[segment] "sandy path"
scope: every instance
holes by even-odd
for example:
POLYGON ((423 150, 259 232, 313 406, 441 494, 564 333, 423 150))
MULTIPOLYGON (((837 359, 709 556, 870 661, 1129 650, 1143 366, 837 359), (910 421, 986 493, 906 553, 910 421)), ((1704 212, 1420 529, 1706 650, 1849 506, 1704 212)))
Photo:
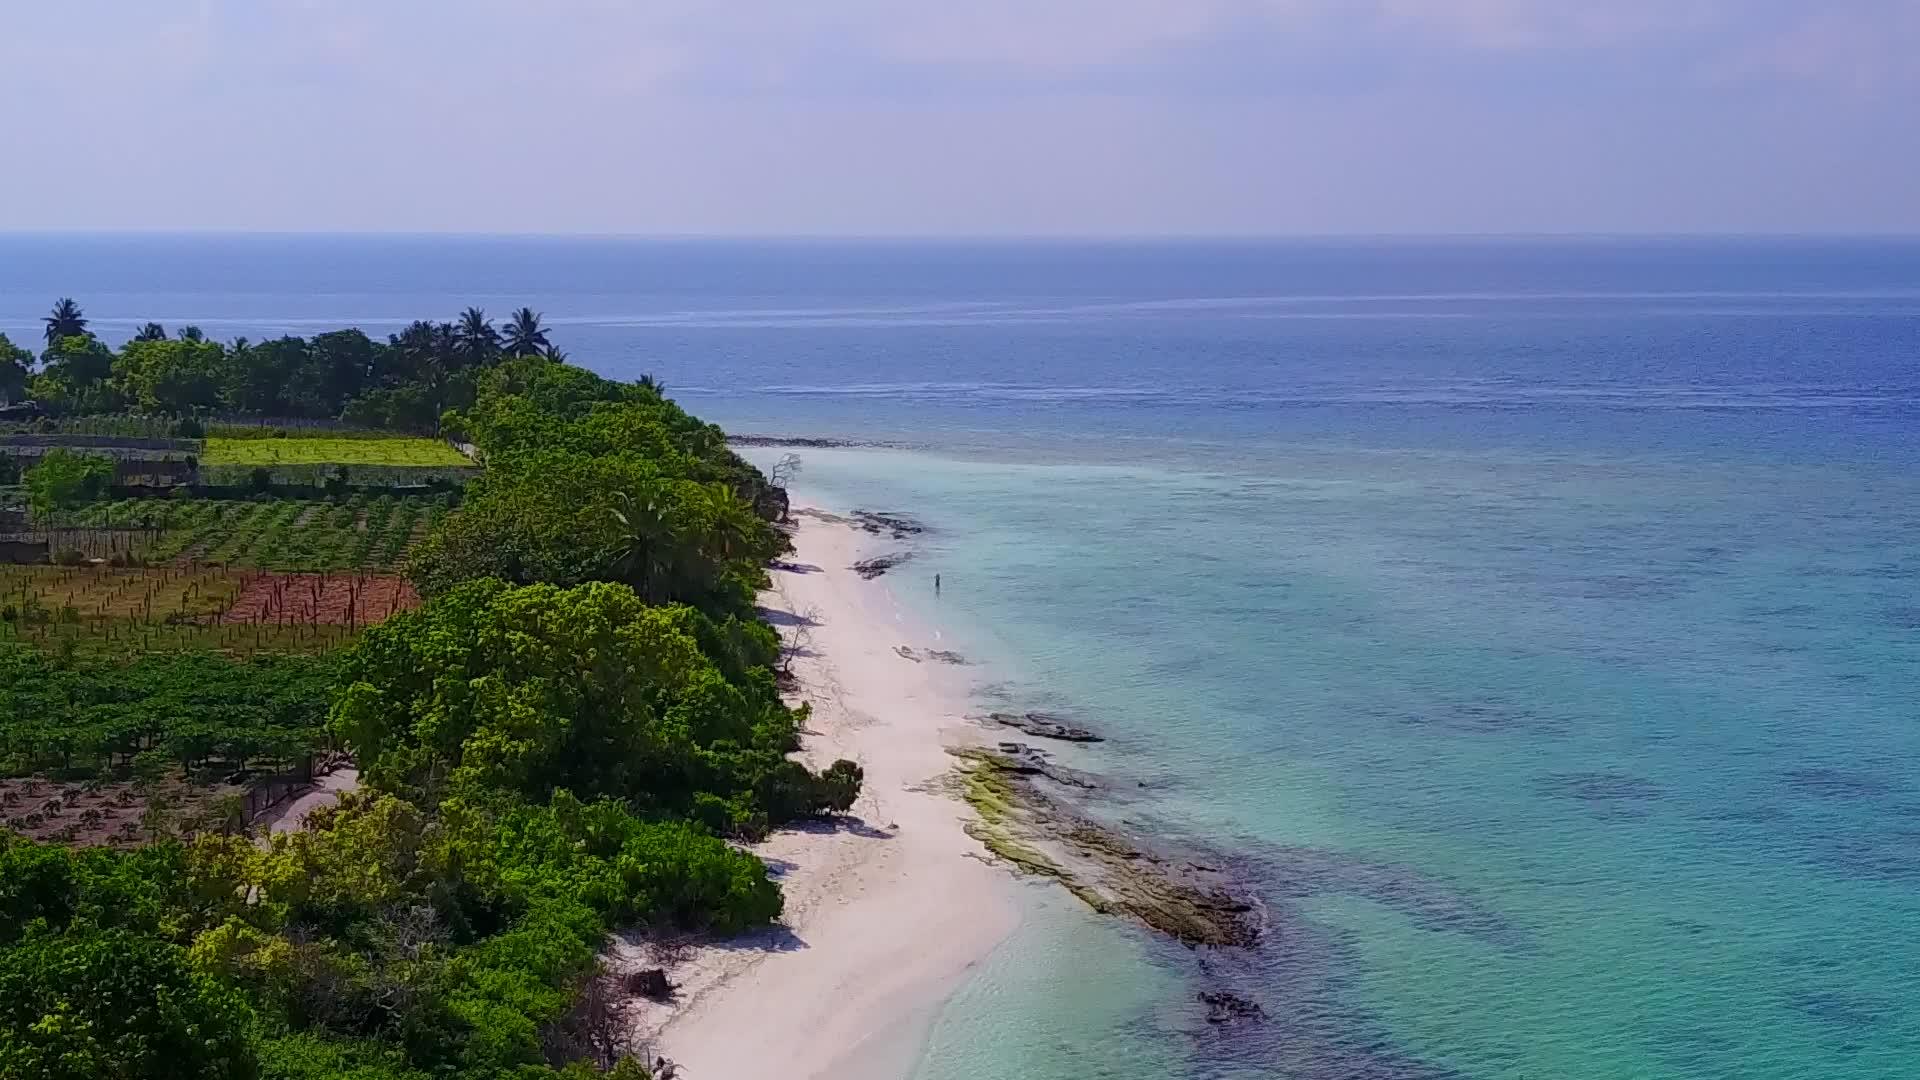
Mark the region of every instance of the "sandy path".
MULTIPOLYGON (((900 547, 839 524, 802 517, 791 569, 774 571, 774 590, 763 600, 784 637, 800 632, 806 647, 792 667, 813 710, 805 755, 816 765, 847 756, 865 768, 865 792, 853 818, 837 827, 780 833, 754 849, 780 874, 787 902, 782 927, 750 939, 702 948, 671 973, 682 987, 674 1010, 648 1005, 638 1014, 641 1031, 692 1077, 899 1080, 911 1071, 937 1007, 1018 922, 1013 885, 1004 872, 982 861, 980 846, 964 833, 965 804, 929 786, 952 768, 943 746, 981 737, 966 721, 966 680, 961 668, 904 659, 895 647, 939 647, 892 599, 889 577, 865 582, 849 569, 860 558, 900 547)), ((644 965, 640 949, 624 944, 616 950, 616 965, 644 965)))
POLYGON ((269 811, 265 816, 269 823, 269 832, 276 833, 295 831, 303 827, 307 815, 313 810, 332 805, 344 794, 358 788, 358 771, 352 768, 341 768, 321 778, 314 787, 296 798, 269 811))

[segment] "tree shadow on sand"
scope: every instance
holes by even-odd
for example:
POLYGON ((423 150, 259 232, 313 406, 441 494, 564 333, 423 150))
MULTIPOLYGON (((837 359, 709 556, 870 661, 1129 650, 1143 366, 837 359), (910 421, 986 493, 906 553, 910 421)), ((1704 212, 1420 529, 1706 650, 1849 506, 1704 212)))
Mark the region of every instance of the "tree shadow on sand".
POLYGON ((798 864, 788 860, 775 857, 762 855, 758 857, 766 867, 769 876, 778 880, 797 868, 798 864))
POLYGON ((616 949, 625 951, 636 968, 657 967, 672 971, 692 959, 698 950, 780 953, 802 951, 810 945, 785 924, 774 924, 737 935, 721 936, 698 932, 669 933, 641 928, 629 928, 616 931, 612 936, 619 943, 616 949))
POLYGON ((756 952, 779 953, 796 952, 809 948, 808 944, 788 927, 776 924, 762 929, 730 937, 710 939, 702 944, 707 948, 732 952, 756 952))
POLYGON ((848 815, 797 822, 785 827, 785 830, 817 835, 826 835, 844 832, 870 839, 893 839, 896 832, 875 827, 859 817, 848 815))
POLYGON ((779 627, 814 627, 820 625, 818 620, 807 615, 799 614, 764 607, 759 609, 759 615, 772 625, 779 627))

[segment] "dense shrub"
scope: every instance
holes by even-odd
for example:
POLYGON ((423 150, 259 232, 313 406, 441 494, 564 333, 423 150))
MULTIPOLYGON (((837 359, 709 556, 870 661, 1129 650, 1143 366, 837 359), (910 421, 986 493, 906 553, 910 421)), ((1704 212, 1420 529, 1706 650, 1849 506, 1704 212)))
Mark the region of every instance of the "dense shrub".
POLYGON ((223 870, 217 861, 195 857, 193 851, 172 840, 150 844, 125 853, 99 848, 71 850, 0 833, 0 947, 40 932, 64 930, 74 926, 121 929, 184 943, 195 933, 243 909, 244 899, 231 868, 223 870))
POLYGON ((464 580, 490 576, 518 584, 611 581, 626 584, 649 603, 685 602, 718 614, 751 615, 754 590, 765 582, 763 566, 781 550, 782 539, 730 485, 663 473, 657 461, 633 452, 593 456, 566 449, 490 457, 487 472, 469 487, 464 505, 414 553, 411 572, 424 595, 432 596, 464 580))
POLYGON ((733 681, 701 648, 701 635, 716 636, 712 623, 689 607, 646 605, 627 587, 598 583, 565 589, 548 586, 513 587, 493 580, 469 583, 369 631, 344 659, 345 689, 333 709, 333 730, 356 749, 368 782, 430 806, 451 794, 503 791, 538 800, 557 788, 633 800, 646 814, 699 814, 711 827, 736 829, 828 811, 838 796, 785 754, 796 748, 800 719, 780 702, 765 668, 740 670, 733 681))
POLYGON ((36 515, 45 515, 58 510, 67 509, 104 497, 111 485, 114 467, 111 459, 103 455, 78 453, 64 448, 53 448, 23 474, 23 481, 27 489, 29 505, 36 515))
POLYGON ((188 768, 212 758, 236 767, 262 757, 284 761, 302 758, 325 742, 324 722, 333 684, 333 662, 328 658, 264 655, 243 662, 208 653, 154 654, 123 661, 62 660, 26 646, 0 644, 0 772, 70 770, 79 764, 96 771, 128 765, 141 752, 157 751, 188 768))
POLYGON ((238 991, 188 970, 182 949, 153 938, 123 931, 87 931, 34 937, 0 952, 0 1075, 19 1080, 98 1080, 112 1076, 147 1080, 251 1080, 259 1074, 249 1035, 250 1015, 238 991))

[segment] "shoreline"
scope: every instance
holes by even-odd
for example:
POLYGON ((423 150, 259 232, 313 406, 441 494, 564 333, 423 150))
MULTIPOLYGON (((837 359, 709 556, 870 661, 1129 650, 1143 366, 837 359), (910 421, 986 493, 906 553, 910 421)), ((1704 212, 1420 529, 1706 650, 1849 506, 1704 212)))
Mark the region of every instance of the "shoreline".
MULTIPOLYGON (((794 553, 770 571, 774 586, 760 598, 770 620, 795 648, 793 697, 812 704, 802 756, 812 765, 849 757, 865 769, 864 791, 852 814, 840 821, 782 831, 749 849, 764 859, 783 885, 786 909, 776 927, 742 938, 694 946, 668 970, 678 989, 671 1003, 642 1002, 635 1012, 636 1034, 693 1075, 902 1080, 916 1065, 937 1011, 965 979, 1019 924, 1018 884, 967 831, 974 813, 953 791, 950 747, 980 744, 985 736, 969 720, 969 680, 962 668, 910 658, 940 647, 935 633, 897 603, 886 580, 864 580, 853 566, 899 545, 831 515, 795 514, 794 553)), ((658 965, 637 940, 624 940, 610 957, 619 970, 658 965)))

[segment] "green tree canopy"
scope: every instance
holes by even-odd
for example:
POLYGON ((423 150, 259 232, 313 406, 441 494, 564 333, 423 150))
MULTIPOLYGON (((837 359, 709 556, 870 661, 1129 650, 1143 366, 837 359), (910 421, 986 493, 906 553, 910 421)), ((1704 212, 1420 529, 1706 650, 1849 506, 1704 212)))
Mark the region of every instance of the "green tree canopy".
POLYGON ((694 815, 714 828, 748 832, 804 816, 846 808, 843 786, 830 789, 786 754, 797 748, 800 719, 780 702, 765 668, 741 670, 733 680, 701 645, 726 633, 691 607, 646 605, 627 587, 599 582, 566 590, 546 585, 517 588, 489 579, 459 586, 420 609, 372 628, 345 658, 347 687, 332 709, 333 729, 355 749, 369 783, 432 806, 449 795, 506 791, 537 800, 558 788, 631 800, 646 813, 694 815))
POLYGON ((81 764, 102 768, 123 765, 140 751, 157 750, 188 767, 215 757, 237 768, 260 757, 296 762, 326 744, 324 728, 334 669, 329 658, 264 655, 243 661, 209 653, 151 654, 124 661, 62 661, 25 645, 0 645, 0 771, 35 771, 81 764))
POLYGON ((100 1080, 114 1078, 150 1080, 252 1080, 258 1072, 248 1036, 251 1017, 239 993, 189 971, 183 950, 155 939, 117 930, 38 936, 0 952, 0 1075, 19 1080, 100 1080))
POLYGON ((74 335, 59 340, 49 345, 43 356, 43 374, 55 375, 77 390, 105 380, 112 375, 114 355, 106 345, 90 335, 74 335))
POLYGON ((35 514, 45 514, 91 502, 105 495, 112 482, 114 467, 111 459, 101 455, 80 453, 56 446, 25 472, 23 479, 28 491, 29 506, 35 514))
POLYGON ((124 392, 146 411, 178 415, 195 411, 216 409, 226 403, 225 391, 230 381, 227 350, 218 343, 183 336, 177 340, 129 341, 113 363, 113 372, 124 392))
POLYGON ((779 551, 784 540, 728 486, 663 475, 658 458, 641 453, 592 456, 562 450, 525 454, 503 460, 489 457, 489 472, 469 486, 466 501, 415 552, 410 565, 417 584, 430 595, 476 577, 498 577, 521 585, 542 582, 571 585, 598 580, 625 583, 651 602, 688 602, 716 614, 751 615, 754 589, 764 580, 763 565, 779 551))
POLYGON ((19 400, 24 396, 31 374, 33 356, 31 352, 14 344, 4 333, 0 333, 0 405, 19 400))

